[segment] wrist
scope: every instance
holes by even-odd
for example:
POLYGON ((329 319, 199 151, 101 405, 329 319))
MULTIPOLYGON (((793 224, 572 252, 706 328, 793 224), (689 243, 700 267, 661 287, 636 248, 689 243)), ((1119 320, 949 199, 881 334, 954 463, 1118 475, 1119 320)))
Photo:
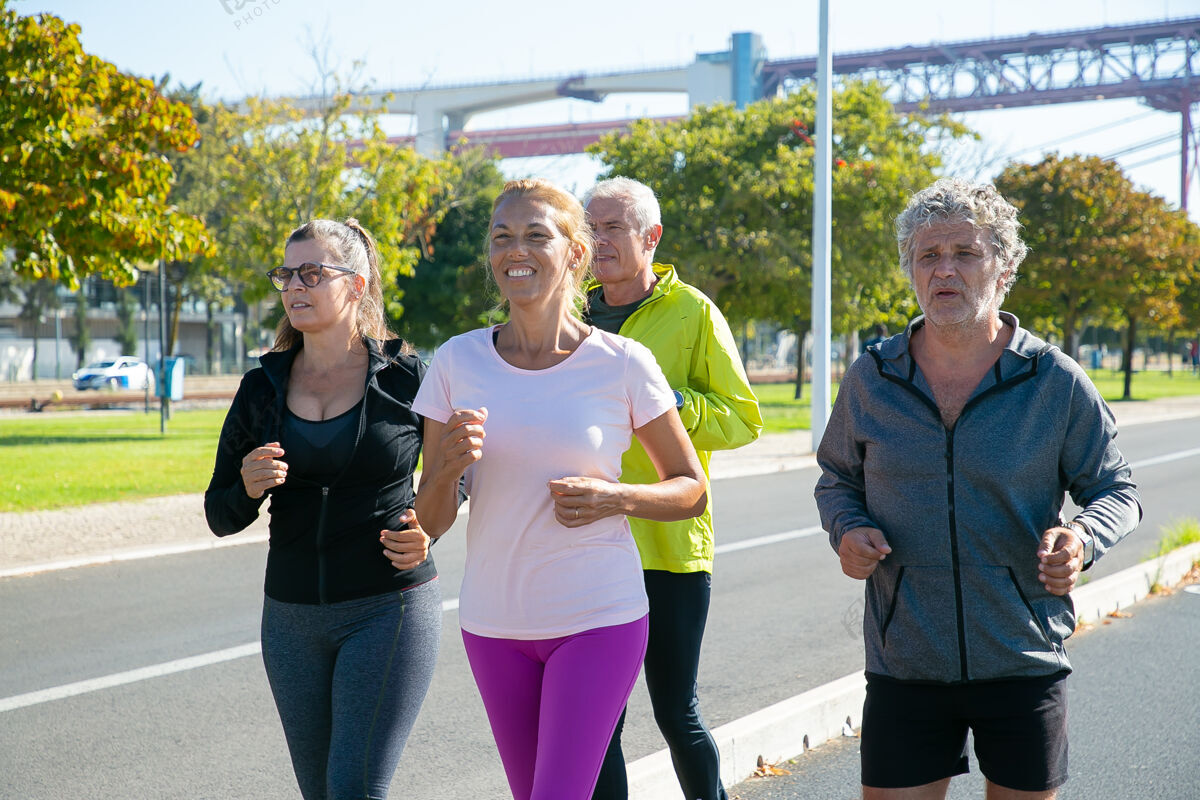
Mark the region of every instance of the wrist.
POLYGON ((1086 523, 1078 520, 1071 520, 1062 526, 1072 531, 1080 541, 1082 546, 1082 569, 1086 570, 1094 563, 1095 555, 1095 550, 1094 537, 1086 523))

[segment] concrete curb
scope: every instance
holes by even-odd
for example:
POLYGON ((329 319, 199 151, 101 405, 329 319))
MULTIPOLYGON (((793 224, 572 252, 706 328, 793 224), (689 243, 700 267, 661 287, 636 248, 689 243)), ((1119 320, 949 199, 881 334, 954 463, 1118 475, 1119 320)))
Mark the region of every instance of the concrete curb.
MULTIPOLYGON (((748 778, 756 769, 759 755, 772 763, 791 758, 842 734, 845 727, 859 728, 865 692, 865 677, 859 671, 726 724, 712 731, 721 755, 721 775, 725 786, 730 787, 748 778)), ((1072 593, 1078 620, 1091 624, 1114 612, 1128 607, 1147 597, 1153 584, 1172 585, 1180 580, 1200 558, 1200 543, 1195 543, 1083 586, 1072 593)), ((627 765, 630 800, 677 800, 683 797, 678 785, 668 751, 664 749, 627 765)))
POLYGON ((1166 586, 1174 585, 1189 571, 1193 563, 1200 560, 1200 543, 1193 543, 1094 582, 1089 582, 1072 593, 1077 619, 1086 623, 1093 623, 1102 619, 1111 613, 1129 607, 1148 596, 1153 585, 1157 583, 1166 586))

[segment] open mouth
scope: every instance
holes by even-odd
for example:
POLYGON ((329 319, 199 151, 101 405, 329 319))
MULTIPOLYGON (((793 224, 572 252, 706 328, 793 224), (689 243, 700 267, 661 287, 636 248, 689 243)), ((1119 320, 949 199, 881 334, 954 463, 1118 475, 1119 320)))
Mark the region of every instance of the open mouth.
POLYGON ((527 267, 516 267, 506 270, 506 275, 511 278, 518 278, 530 276, 534 274, 534 269, 527 267))

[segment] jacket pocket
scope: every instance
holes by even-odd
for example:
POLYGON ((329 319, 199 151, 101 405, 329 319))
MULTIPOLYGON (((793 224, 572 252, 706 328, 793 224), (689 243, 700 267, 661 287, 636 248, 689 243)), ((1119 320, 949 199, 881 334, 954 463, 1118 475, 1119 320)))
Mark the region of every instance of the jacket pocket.
POLYGON ((889 626, 895 613, 900 588, 903 584, 905 567, 901 566, 898 571, 891 599, 881 625, 881 637, 884 648, 887 644, 887 635, 889 626))
POLYGON ((964 609, 968 670, 970 679, 987 679, 1029 677, 1048 674, 1067 667, 1060 636, 1052 634, 1046 605, 1059 605, 1058 597, 1048 603, 1041 602, 1046 590, 1031 585, 1023 588, 1014 569, 1008 566, 964 565, 964 609))
POLYGON ((867 670, 903 680, 954 681, 959 679, 959 653, 954 577, 950 567, 904 565, 898 568, 889 588, 884 573, 875 593, 869 596, 869 603, 875 606, 867 616, 875 629, 866 631, 867 670))

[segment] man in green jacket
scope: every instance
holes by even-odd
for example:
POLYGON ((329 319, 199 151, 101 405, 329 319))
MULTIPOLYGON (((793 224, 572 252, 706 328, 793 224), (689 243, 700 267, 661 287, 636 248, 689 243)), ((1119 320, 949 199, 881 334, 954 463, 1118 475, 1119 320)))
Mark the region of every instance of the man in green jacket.
MULTIPOLYGON (((652 261, 663 232, 658 201, 649 187, 626 177, 600 181, 584 198, 596 241, 595 275, 598 280, 589 286, 587 320, 598 328, 635 339, 651 349, 674 391, 678 410, 707 475, 712 450, 736 448, 757 439, 762 427, 761 416, 726 320, 707 296, 679 279, 673 266, 652 261)), ((716 744, 700 716, 696 693, 699 655, 710 599, 714 541, 710 490, 708 507, 700 517, 679 522, 628 519, 641 555, 650 610, 645 676, 656 721, 667 742, 680 785, 688 799, 726 800, 716 744)), ((603 765, 593 798, 623 800, 629 795, 621 745, 622 715, 603 765)), ((654 466, 636 439, 622 461, 622 482, 643 483, 659 480, 654 466)))

